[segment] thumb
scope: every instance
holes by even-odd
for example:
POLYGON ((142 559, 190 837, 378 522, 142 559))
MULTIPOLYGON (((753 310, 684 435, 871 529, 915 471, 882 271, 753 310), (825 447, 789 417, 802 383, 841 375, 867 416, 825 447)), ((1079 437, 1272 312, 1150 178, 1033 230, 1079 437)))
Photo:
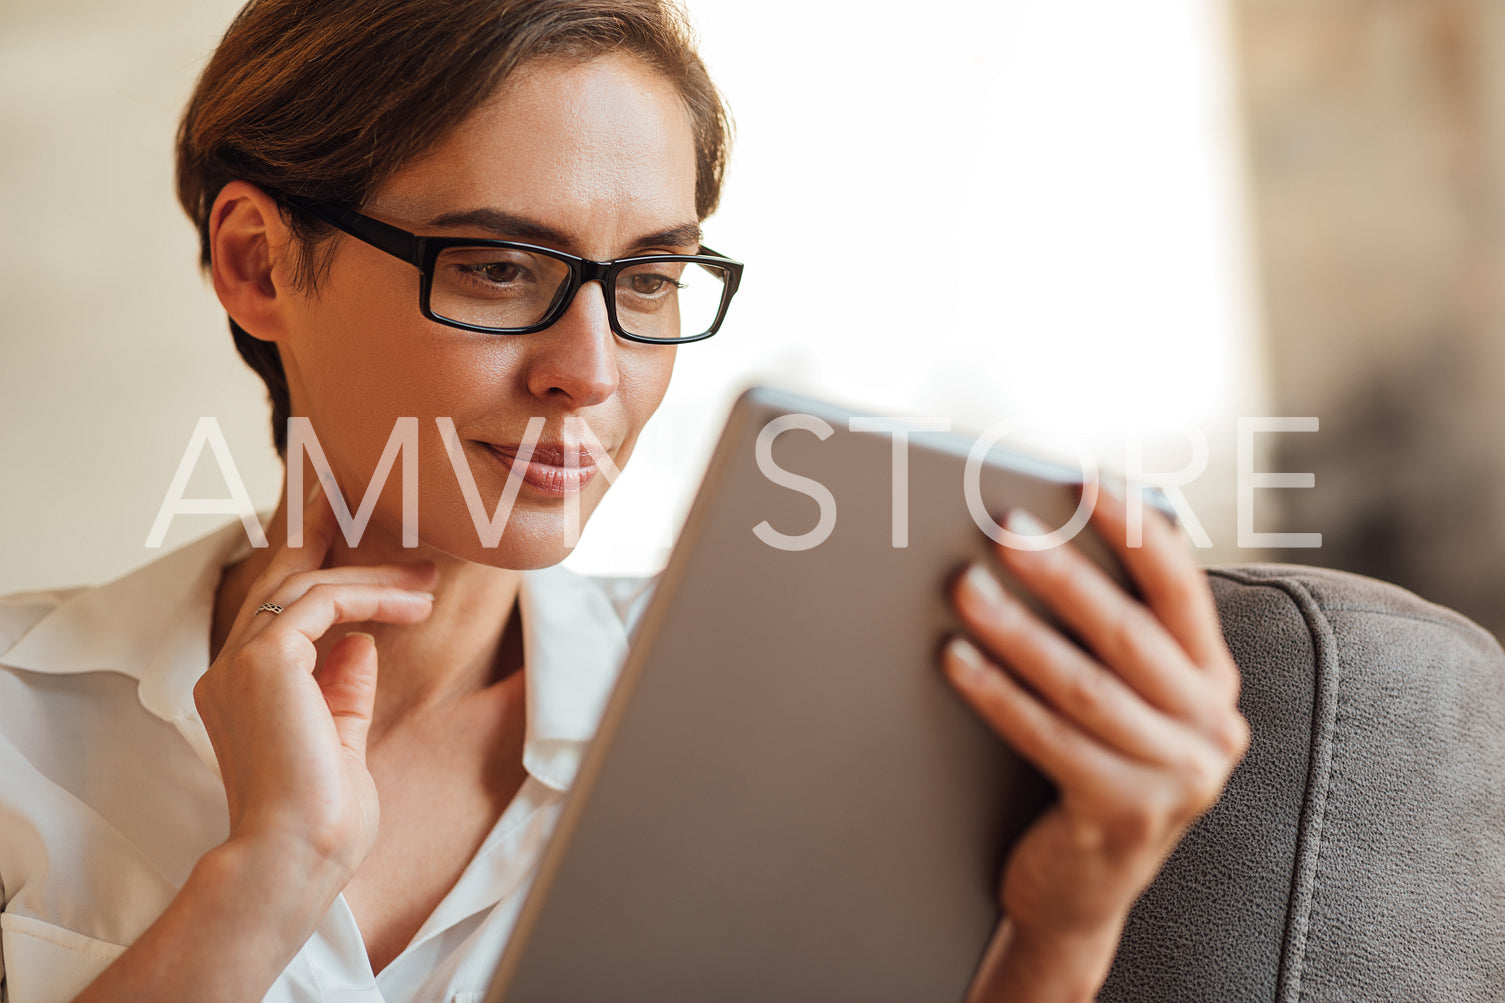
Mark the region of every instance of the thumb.
POLYGON ((377 678, 377 653, 373 636, 362 632, 351 632, 340 640, 329 653, 323 665, 316 670, 314 677, 325 699, 342 745, 353 752, 364 762, 367 738, 373 710, 377 678))

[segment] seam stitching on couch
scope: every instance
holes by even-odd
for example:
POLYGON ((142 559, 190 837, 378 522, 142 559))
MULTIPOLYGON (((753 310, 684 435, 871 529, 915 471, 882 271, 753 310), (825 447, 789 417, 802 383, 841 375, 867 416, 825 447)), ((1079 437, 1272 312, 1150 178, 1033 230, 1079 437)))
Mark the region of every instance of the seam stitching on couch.
POLYGON ((1393 610, 1363 606, 1349 606, 1336 605, 1323 607, 1324 613, 1353 613, 1370 614, 1446 627, 1457 630, 1465 625, 1449 619, 1402 612, 1393 610))
MULTIPOLYGON (((1501 643, 1492 633, 1463 615, 1445 607, 1438 607, 1438 615, 1428 615, 1363 605, 1340 605, 1322 606, 1319 602, 1318 607, 1328 614, 1338 612, 1370 613, 1400 619, 1422 622, 1475 634, 1495 644, 1501 643)), ((1287 584, 1296 584, 1310 593, 1313 585, 1320 587, 1329 583, 1319 578, 1310 578, 1294 573, 1281 578, 1270 578, 1248 573, 1236 566, 1206 568, 1204 573, 1247 586, 1263 586, 1281 588, 1287 584)), ((1430 601, 1415 595, 1411 597, 1434 606, 1430 601)))
POLYGON ((1294 1003, 1307 998, 1302 980, 1316 874, 1321 860, 1339 699, 1341 694, 1341 665, 1327 614, 1303 583, 1252 578, 1218 571, 1208 572, 1242 585, 1271 588, 1284 593, 1303 615, 1313 646, 1315 686, 1306 788, 1300 816, 1285 933, 1277 976, 1276 999, 1282 1003, 1294 1003))

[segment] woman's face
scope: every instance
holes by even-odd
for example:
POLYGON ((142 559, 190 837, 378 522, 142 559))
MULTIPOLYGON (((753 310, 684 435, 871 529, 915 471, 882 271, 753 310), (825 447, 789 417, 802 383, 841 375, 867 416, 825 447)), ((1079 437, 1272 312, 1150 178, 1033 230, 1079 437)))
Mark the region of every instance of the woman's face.
MULTIPOLYGON (((666 391, 675 349, 620 340, 610 330, 600 282, 584 285, 560 321, 538 333, 510 336, 467 332, 423 319, 418 308, 418 269, 361 242, 341 237, 317 293, 302 296, 281 347, 294 414, 308 416, 352 511, 361 499, 398 417, 419 418, 419 531, 423 544, 471 561, 518 569, 553 564, 568 554, 572 520, 588 518, 608 487, 605 470, 586 461, 578 477, 563 467, 582 450, 581 421, 619 469, 666 391), (535 463, 522 483, 499 547, 484 547, 436 424, 436 416, 452 419, 488 519, 495 509, 530 418, 544 418, 535 463)), ((397 173, 363 209, 367 214, 421 234, 521 240, 600 260, 650 253, 692 253, 698 250, 693 129, 674 86, 632 57, 613 55, 586 62, 539 61, 524 67, 430 154, 397 173)), ((384 488, 366 539, 388 550, 401 538, 400 463, 384 488)))

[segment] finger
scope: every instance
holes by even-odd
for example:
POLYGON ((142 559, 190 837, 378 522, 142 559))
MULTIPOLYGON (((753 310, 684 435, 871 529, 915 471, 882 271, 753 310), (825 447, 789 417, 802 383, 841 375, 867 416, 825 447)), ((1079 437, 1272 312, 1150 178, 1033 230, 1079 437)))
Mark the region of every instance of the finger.
POLYGON ((313 587, 320 584, 341 585, 347 584, 382 585, 417 591, 427 591, 434 583, 437 576, 436 566, 430 560, 407 564, 352 565, 298 572, 288 575, 268 600, 284 606, 290 605, 313 587))
POLYGON ((310 647, 336 623, 354 623, 375 622, 404 624, 420 622, 431 613, 434 597, 429 593, 383 585, 319 583, 311 587, 300 597, 285 607, 282 613, 262 618, 269 622, 247 645, 262 643, 281 644, 300 639, 310 647))
POLYGON ((954 592, 955 606, 963 622, 991 659, 1008 666, 1008 670, 1061 715, 1102 743, 1131 757, 1154 763, 1176 762, 1195 752, 1195 736, 1149 704, 1119 678, 1004 591, 992 573, 975 564, 959 579, 954 592))
POLYGON ((1124 789, 1131 789, 1141 775, 1128 762, 1056 714, 1013 679, 1006 669, 988 661, 976 647, 961 637, 953 637, 942 653, 943 667, 948 680, 973 709, 1012 748, 1064 791, 1091 799, 1095 791, 1108 801, 1117 801, 1124 789))
POLYGON ((1119 755, 1054 711, 966 640, 955 636, 943 651, 943 663, 948 679, 975 711, 1018 753, 1058 785, 1062 802, 1089 807, 1090 814, 1106 818, 1121 815, 1128 819, 1163 819, 1179 825, 1207 810, 1218 798, 1233 763, 1210 745, 1192 748, 1182 760, 1161 766, 1150 765, 1119 755))
MULTIPOLYGON (((1206 676, 1192 665, 1188 654, 1144 605, 1130 596, 1074 546, 1064 545, 1033 552, 999 545, 995 548, 1005 566, 1023 586, 1036 595, 1080 640, 1150 704, 1176 717, 1193 717, 1198 708, 1209 704, 1214 694, 1206 676)), ((1010 530, 1023 536, 1038 535, 1042 530, 1028 514, 1016 509, 1006 517, 1010 530)))
POLYGON ((266 603, 287 604, 273 599, 273 594, 292 574, 321 568, 332 543, 335 520, 321 484, 316 483, 304 506, 305 519, 302 547, 294 548, 284 543, 273 555, 267 566, 248 588, 244 605, 238 613, 226 645, 242 641, 264 629, 263 617, 258 617, 258 613, 272 612, 260 609, 266 603))
POLYGON ((266 583, 268 592, 291 574, 321 567, 334 540, 337 523, 332 507, 321 483, 316 483, 303 506, 303 538, 300 547, 291 546, 291 533, 257 582, 266 583))
POLYGON ((427 595, 437 576, 437 570, 431 562, 419 562, 412 565, 347 566, 295 573, 284 581, 273 596, 252 608, 248 599, 249 614, 244 608, 241 614, 250 616, 250 622, 240 627, 236 639, 243 642, 270 628, 272 617, 287 609, 314 587, 320 585, 355 585, 384 586, 427 595), (268 604, 278 609, 268 609, 268 604))
POLYGON ((1172 524, 1158 511, 1142 503, 1142 546, 1129 547, 1128 504, 1116 490, 1100 490, 1091 520, 1134 581, 1145 602, 1198 665, 1225 676, 1232 670, 1236 683, 1236 675, 1223 638, 1220 621, 1204 575, 1172 524))
POLYGON ((351 632, 338 642, 315 672, 314 677, 327 704, 342 745, 365 763, 366 744, 373 712, 377 681, 377 655, 374 638, 369 633, 351 632))

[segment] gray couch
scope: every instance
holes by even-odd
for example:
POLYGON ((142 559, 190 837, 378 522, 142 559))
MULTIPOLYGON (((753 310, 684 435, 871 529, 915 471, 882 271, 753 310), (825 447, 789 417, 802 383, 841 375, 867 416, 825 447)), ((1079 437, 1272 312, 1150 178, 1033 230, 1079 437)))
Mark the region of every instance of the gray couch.
POLYGON ((1148 1001, 1505 1001, 1505 656, 1494 639, 1474 623, 1390 585, 1335 572, 1281 565, 1219 569, 1210 574, 1230 647, 1244 674, 1242 706, 1253 728, 1253 744, 1218 805, 1194 827, 1132 914, 1102 1001, 1148 1001))

